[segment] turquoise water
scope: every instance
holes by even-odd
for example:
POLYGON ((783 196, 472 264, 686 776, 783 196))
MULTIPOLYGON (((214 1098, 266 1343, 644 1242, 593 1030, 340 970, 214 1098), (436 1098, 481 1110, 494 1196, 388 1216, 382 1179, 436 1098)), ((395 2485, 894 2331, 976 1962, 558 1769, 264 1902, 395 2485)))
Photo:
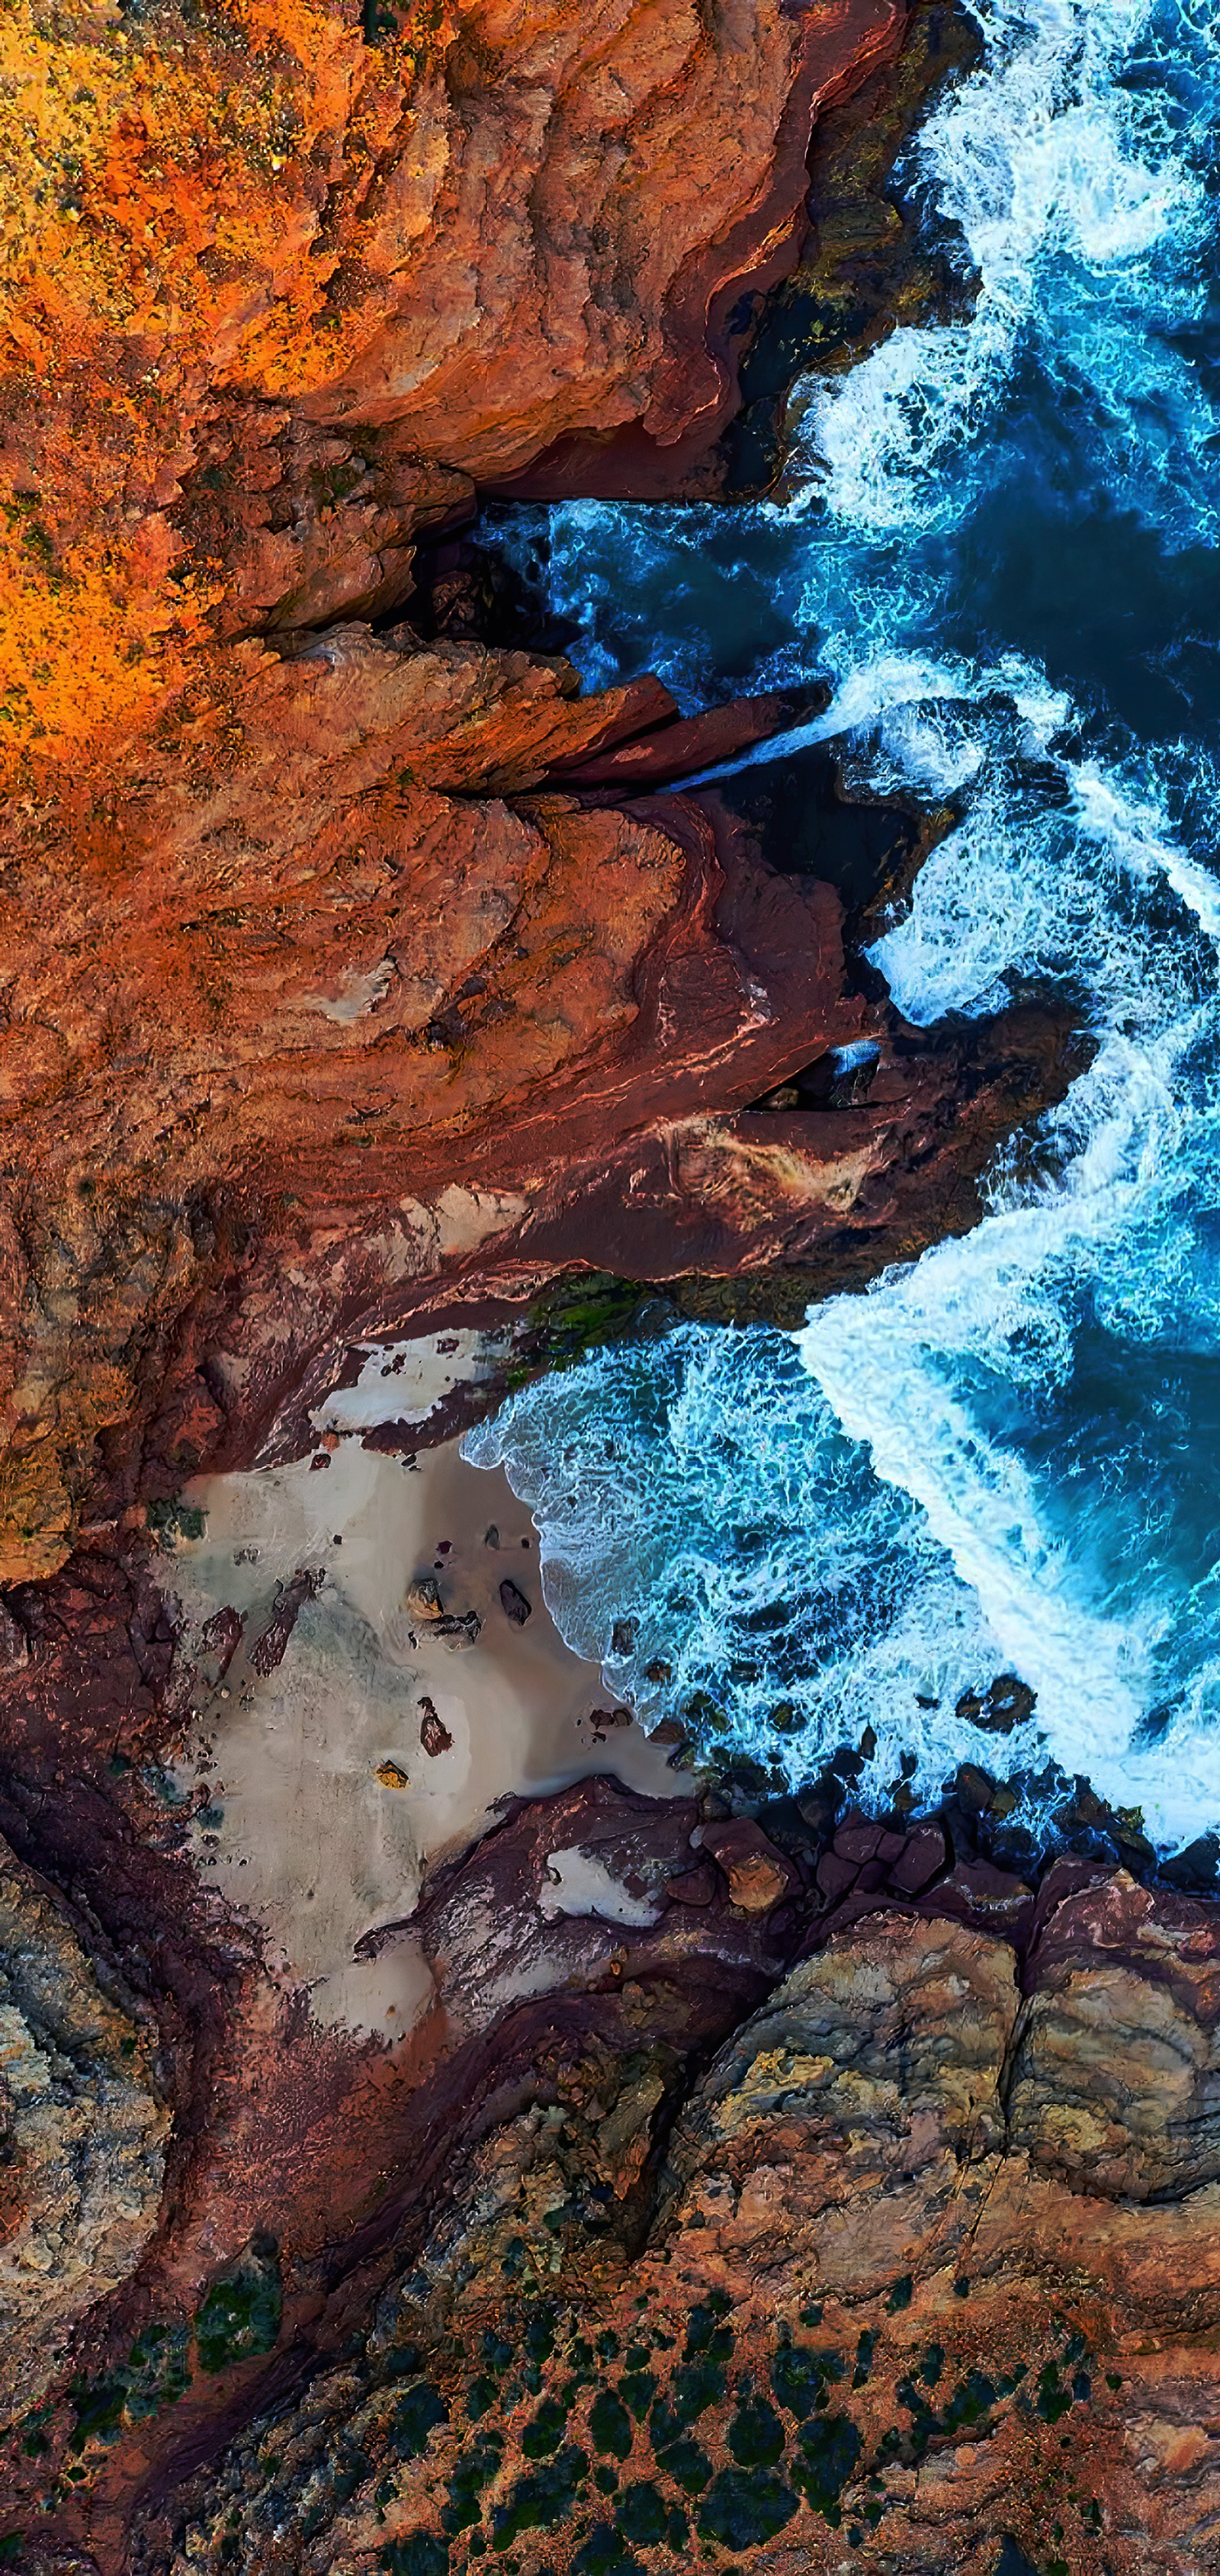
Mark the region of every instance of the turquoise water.
POLYGON ((1220 493, 1220 5, 1149 6, 1148 0, 999 0, 974 8, 987 45, 981 68, 941 100, 912 150, 906 183, 982 280, 969 321, 899 331, 848 376, 799 388, 792 499, 720 512, 578 503, 549 512, 551 602, 579 624, 590 682, 655 667, 686 704, 826 674, 836 687, 830 711, 782 745, 846 734, 857 780, 954 801, 962 821, 923 868, 911 906, 869 952, 910 1021, 992 1011, 1031 977, 1066 993, 1097 1041, 1094 1061, 1029 1150, 1000 1157, 976 1231, 813 1311, 801 1335, 694 1329, 614 1349, 526 1389, 466 1443, 470 1457, 504 1466, 539 1520, 548 1597, 566 1634, 652 1715, 695 1708, 796 1777, 872 1724, 877 1794, 910 1752, 927 1791, 982 1742, 955 1704, 999 1671, 1017 1672, 1038 1695, 1033 1716, 1006 1741, 1011 1768, 1055 1758, 1176 1844, 1220 1823, 1220 640, 1215 550, 1220 493))

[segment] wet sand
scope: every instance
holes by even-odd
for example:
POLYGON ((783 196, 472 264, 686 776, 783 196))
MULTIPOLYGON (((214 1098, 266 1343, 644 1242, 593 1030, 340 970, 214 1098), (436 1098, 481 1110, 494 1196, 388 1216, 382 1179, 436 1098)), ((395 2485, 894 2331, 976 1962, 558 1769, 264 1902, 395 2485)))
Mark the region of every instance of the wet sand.
MULTIPOLYGON (((200 1866, 210 1883, 266 1925, 270 1956, 286 1981, 308 1984, 317 2019, 398 2038, 419 2018, 431 1995, 430 1972, 408 1934, 361 1960, 355 1947, 369 1934, 412 1913, 428 1860, 463 1848, 493 1824, 497 1800, 544 1793, 601 1770, 655 1796, 689 1786, 633 1723, 608 1726, 593 1715, 610 1707, 599 1669, 565 1647, 543 1602, 534 1528, 502 1475, 466 1465, 455 1441, 421 1451, 414 1462, 365 1450, 357 1433, 336 1436, 333 1425, 356 1390, 318 1409, 336 1442, 328 1461, 196 1480, 186 1498, 207 1512, 205 1536, 177 1544, 174 1582, 193 1643, 216 1611, 231 1607, 245 1618, 241 1643, 221 1687, 200 1686, 177 1774, 183 1790, 206 1785, 210 1801, 193 1828, 200 1866), (264 1675, 249 1660, 283 1586, 306 1567, 324 1579, 299 1611, 281 1663, 264 1675), (432 1578, 446 1614, 480 1620, 477 1638, 442 1639, 407 1604, 408 1587, 432 1578), (507 1578, 525 1596, 531 1615, 518 1626, 502 1607, 499 1585, 507 1578)), ((397 1419, 403 1371, 388 1381, 386 1409, 397 1419)), ((408 1381, 430 1392, 436 1374, 411 1365, 408 1381)), ((356 1404, 365 1424, 374 1410, 362 1385, 356 1404)))

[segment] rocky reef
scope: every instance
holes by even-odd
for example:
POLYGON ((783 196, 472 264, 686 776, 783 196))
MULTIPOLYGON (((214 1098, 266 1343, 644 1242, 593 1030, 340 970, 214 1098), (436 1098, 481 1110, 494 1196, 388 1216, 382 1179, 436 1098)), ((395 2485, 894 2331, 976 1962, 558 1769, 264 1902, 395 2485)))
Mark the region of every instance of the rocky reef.
POLYGON ((948 290, 885 191, 900 132, 965 41, 949 9, 890 1, 465 1, 20 4, 5 19, 3 372, 0 378, 0 922, 0 2561, 46 2576, 170 2576, 210 2567, 444 2576, 487 2554, 517 2576, 710 2564, 1047 2575, 1220 2567, 1214 2442, 1220 2284, 1216 1909, 1160 1884, 1136 1829, 1046 1867, 988 1847, 965 1813, 869 1821, 824 1783, 801 1803, 719 1792, 678 1741, 641 1749, 587 1671, 564 1678, 583 1736, 481 1805, 459 1770, 471 1729, 534 1710, 537 1591, 485 1564, 480 1606, 441 1598, 466 1543, 422 1522, 385 1619, 337 1573, 400 1526, 385 1496, 520 1372, 648 1311, 780 1319, 973 1221, 995 1145, 1064 1093, 1088 1046, 1069 1013, 1040 999, 936 1032, 906 1025, 860 952, 954 816, 852 803, 831 742, 792 790, 823 820, 797 850, 742 783, 683 785, 810 712, 780 694, 685 712, 653 676, 587 694, 563 653, 511 630, 505 568, 480 592, 460 554, 486 495, 717 495, 773 476, 782 387, 948 290), (348 1871, 341 2003, 324 2012, 325 1941, 301 1931, 303 1863, 259 1911, 224 1836, 223 1763, 265 1794, 285 1709, 335 1798, 359 1774, 360 1832, 312 1823, 309 1876, 348 1871), (224 1599, 188 1601, 200 1478, 257 1481, 276 1540, 228 1546, 224 1599), (477 1342, 480 1370, 416 1408, 335 1412, 428 1337, 430 1358, 477 1342), (448 1673, 493 1616, 508 1624, 463 1700, 448 1673))

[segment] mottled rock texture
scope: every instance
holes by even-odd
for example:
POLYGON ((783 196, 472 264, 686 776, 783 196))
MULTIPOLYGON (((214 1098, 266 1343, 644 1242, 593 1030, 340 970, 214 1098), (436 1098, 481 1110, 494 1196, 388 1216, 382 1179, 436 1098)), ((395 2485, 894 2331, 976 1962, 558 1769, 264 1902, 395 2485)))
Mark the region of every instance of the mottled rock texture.
POLYGON ((520 2569, 664 2569, 692 2556, 773 2569, 864 2567, 994 2576, 999 2568, 1194 2572, 1220 2564, 1220 2469, 1212 2457, 1220 2378, 1220 2156, 1202 2134, 1167 2184, 1182 2085, 1153 2109, 1146 2074, 1166 2047, 1199 2070, 1208 2063, 1217 1927, 1210 1909, 1151 1897, 1120 1873, 1073 1889, 1071 1865, 1044 1884, 1041 1928, 1027 1951, 936 1909, 874 1912, 806 1957, 744 2018, 701 2075, 655 2035, 631 2054, 574 2049, 452 2176, 443 2209, 381 2289, 372 2330, 333 2367, 259 2421, 214 2474, 139 2526, 135 2566, 187 2568, 456 2570, 510 2553, 520 2569), (625 2227, 606 2183, 624 2168, 649 2180, 625 2227), (1104 2126, 1110 2164, 1100 2173, 1079 2160, 1090 2122, 1104 2126), (1099 1938, 1114 1965, 1092 1982, 1082 1964, 1099 1938), (1074 1978, 1070 2032, 1061 1999, 1074 1978))
POLYGON ((52 1897, 0 1842, 0 2417, 34 2405, 54 2374, 70 2326, 134 2269, 157 2221, 169 2114, 154 2077, 157 2029, 150 2014, 140 2014, 116 1975, 97 1969, 52 1897))
POLYGON ((412 1923, 437 1975, 436 2007, 397 2061, 318 2032, 247 1988, 229 2041, 212 2047, 204 2120, 182 2103, 190 2144, 156 2248, 3 2454, 13 2519, 57 2564, 153 2575, 186 2569, 452 2571, 511 2555, 521 2570, 665 2569, 708 2550, 708 2565, 1009 2575, 1016 2547, 1036 2570, 1183 2576, 1220 2565, 1220 2476, 1212 2460, 1220 2389, 1220 2154, 1208 2124, 1220 1911, 1074 1857, 1025 1882, 974 1854, 964 1824, 877 1825, 847 1810, 827 1835, 786 1801, 754 1819, 716 1817, 690 1798, 656 1802, 598 1780, 513 1809, 474 1851, 437 1872, 412 1923))

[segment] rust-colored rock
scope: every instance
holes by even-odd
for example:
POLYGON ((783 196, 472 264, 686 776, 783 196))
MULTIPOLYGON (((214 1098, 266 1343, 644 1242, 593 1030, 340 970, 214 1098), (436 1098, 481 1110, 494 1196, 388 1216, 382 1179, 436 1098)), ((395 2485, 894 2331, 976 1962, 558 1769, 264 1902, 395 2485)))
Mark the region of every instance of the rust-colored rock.
POLYGON ((212 629, 382 607, 407 593, 412 532, 483 478, 522 466, 559 435, 643 423, 653 441, 671 441, 723 403, 729 377, 708 345, 708 306, 800 243, 809 125, 815 106, 898 46, 904 16, 897 0, 828 0, 788 13, 775 0, 708 19, 679 0, 622 0, 595 21, 571 0, 513 13, 491 0, 419 0, 368 46, 351 10, 301 0, 244 0, 206 30, 181 12, 129 22, 112 7, 68 9, 51 33, 31 8, 6 21, 4 72, 21 104, 4 181, 6 392, 0 416, 3 468, 14 506, 3 521, 11 730, 36 761, 146 724, 185 683, 212 629))
POLYGON ((795 1882, 795 1871, 758 1825, 747 1819, 704 1826, 700 1842, 726 1876, 731 1904, 749 1914, 765 1914, 777 1905, 795 1882))
POLYGON ((1009 1943, 946 1918, 877 1914, 791 1970, 686 2086, 667 2040, 611 2055, 574 2033, 526 2108, 516 2103, 463 2164, 444 2216, 400 2254, 379 2300, 376 2330, 240 2438, 219 2470, 149 2504, 136 2529, 133 2565, 195 2571, 240 2562, 252 2571, 413 2564, 430 2534, 446 2537, 452 2568, 510 2544, 524 2569, 578 2569, 662 2542, 681 2555, 704 2546, 769 2570, 861 2568, 993 2576, 1000 2565, 1046 2563, 1047 2540, 1074 2576, 1101 2565, 1135 2576, 1189 2576, 1209 2564, 1220 2490, 1213 2454, 1220 2278, 1216 2156, 1205 2147, 1152 2206, 1030 2161, 1020 2053, 1095 1925, 1116 1959, 1144 1959, 1145 2005, 1115 2020, 1104 1979, 1092 2005, 1082 1976, 1040 2098, 1104 2084, 1110 2152, 1147 2179, 1165 2163, 1149 2132, 1139 2069, 1158 2044, 1172 1988, 1179 2050, 1208 2051, 1210 1924, 1115 1877, 1056 1906, 1023 1972, 1009 1943))
POLYGON ((429 1757, 437 1758, 452 1748, 453 1736, 441 1720, 431 1699, 426 1697, 420 1700, 420 1739, 422 1747, 429 1757))
MULTIPOLYGON (((584 703, 562 665, 368 628, 411 602, 417 537, 473 508, 474 482, 521 468, 558 437, 636 425, 659 448, 719 419, 733 388, 727 355, 709 344, 708 309, 800 244, 808 130, 816 108, 898 47, 900 0, 770 1, 709 18, 679 0, 619 0, 608 17, 563 0, 515 13, 490 0, 429 0, 363 32, 341 0, 243 0, 207 29, 176 10, 130 20, 107 2, 44 22, 23 6, 5 21, 3 74, 18 108, 6 176, 0 542, 8 795, 3 811, 6 977, 0 1069, 0 1580, 46 1576, 67 1555, 96 1471, 96 1442, 151 1427, 172 1486, 216 1443, 223 1414, 206 1382, 168 1384, 186 1317, 236 1276, 278 1199, 324 1230, 344 1206, 391 1211, 463 1135, 481 1188, 502 1187, 486 1138, 622 1040, 656 941, 699 907, 707 877, 657 818, 586 812, 570 796, 522 805, 548 772, 612 750, 673 709, 652 681, 584 703)), ((587 1131, 597 1152, 642 1120, 620 1063, 616 1114, 587 1131)))

